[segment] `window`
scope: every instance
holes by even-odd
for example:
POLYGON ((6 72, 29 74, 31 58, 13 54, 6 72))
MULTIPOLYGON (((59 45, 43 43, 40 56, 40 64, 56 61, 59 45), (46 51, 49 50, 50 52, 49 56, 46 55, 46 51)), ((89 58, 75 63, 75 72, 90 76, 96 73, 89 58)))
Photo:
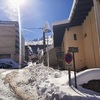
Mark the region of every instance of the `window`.
POLYGON ((85 39, 87 37, 87 33, 85 33, 84 36, 85 39))
POLYGON ((77 40, 77 35, 75 34, 73 34, 74 40, 77 40))
POLYGON ((19 33, 19 30, 15 30, 15 32, 19 33))
POLYGON ((0 54, 0 58, 11 58, 11 54, 0 54))

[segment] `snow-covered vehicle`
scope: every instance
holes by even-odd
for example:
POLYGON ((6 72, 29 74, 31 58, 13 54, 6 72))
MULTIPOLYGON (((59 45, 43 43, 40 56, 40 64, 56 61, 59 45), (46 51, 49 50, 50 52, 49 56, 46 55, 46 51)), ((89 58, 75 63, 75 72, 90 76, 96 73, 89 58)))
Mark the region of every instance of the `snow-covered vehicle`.
POLYGON ((21 66, 13 60, 11 59, 0 59, 0 68, 21 68, 21 66))

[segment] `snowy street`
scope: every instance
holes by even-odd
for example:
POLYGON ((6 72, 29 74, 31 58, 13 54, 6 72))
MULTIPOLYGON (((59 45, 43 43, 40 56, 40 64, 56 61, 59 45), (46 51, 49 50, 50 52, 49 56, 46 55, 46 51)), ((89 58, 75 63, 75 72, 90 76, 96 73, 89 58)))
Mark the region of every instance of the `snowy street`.
MULTIPOLYGON (((12 70, 0 69, 0 84, 1 82, 0 89, 0 100, 100 100, 100 93, 98 93, 85 89, 81 89, 83 88, 79 86, 81 84, 78 84, 78 88, 79 89, 74 88, 73 81, 73 72, 71 72, 72 81, 72 85, 73 86, 69 87, 68 83, 68 72, 66 71, 61 71, 46 67, 41 64, 36 65, 32 65, 31 62, 28 67, 18 70, 12 70), (87 93, 83 92, 85 91, 89 91, 87 93), (90 92, 91 94, 88 93, 90 92)), ((84 77, 82 81, 82 82, 86 81, 84 77)), ((79 77, 78 75, 78 81, 80 78, 79 77)), ((82 78, 83 75, 81 75, 81 79, 82 78)), ((100 69, 97 70, 100 72, 100 69)), ((86 79, 88 79, 87 77, 86 79)))

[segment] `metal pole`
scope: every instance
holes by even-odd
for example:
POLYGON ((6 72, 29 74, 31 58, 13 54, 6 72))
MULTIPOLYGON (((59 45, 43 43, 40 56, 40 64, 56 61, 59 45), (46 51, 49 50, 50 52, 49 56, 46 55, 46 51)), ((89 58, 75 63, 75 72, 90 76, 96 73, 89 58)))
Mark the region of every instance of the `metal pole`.
POLYGON ((71 86, 71 77, 70 70, 70 66, 68 66, 68 72, 69 76, 68 74, 69 78, 69 86, 71 86))
POLYGON ((45 66, 45 57, 44 57, 46 52, 45 47, 45 32, 43 32, 43 62, 45 66))
POLYGON ((75 83, 75 88, 77 88, 77 84, 76 75, 76 71, 75 62, 74 51, 73 54, 73 61, 74 71, 75 83))
POLYGON ((43 48, 44 54, 44 56, 46 51, 45 50, 45 32, 43 32, 43 48))
POLYGON ((49 68, 49 53, 48 42, 48 32, 47 35, 47 62, 49 68))
MULTIPOLYGON (((45 33, 47 33, 50 32, 51 30, 50 30, 50 26, 49 26, 48 22, 46 22, 43 29, 43 32, 44 32, 43 38, 44 37, 44 55, 45 55, 45 52, 46 50, 45 50, 45 33)), ((48 52, 48 46, 47 46, 47 62, 49 67, 49 54, 48 54, 49 52, 48 52)), ((47 36, 47 45, 48 45, 48 36, 47 36)), ((47 35, 48 35, 48 34, 47 35)))

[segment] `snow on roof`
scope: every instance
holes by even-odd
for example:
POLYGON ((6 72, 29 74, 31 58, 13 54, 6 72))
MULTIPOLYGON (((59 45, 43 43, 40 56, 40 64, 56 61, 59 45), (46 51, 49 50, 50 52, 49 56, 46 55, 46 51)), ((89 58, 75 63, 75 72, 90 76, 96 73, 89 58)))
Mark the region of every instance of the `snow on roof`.
POLYGON ((55 22, 52 24, 53 26, 63 24, 69 23, 69 20, 65 19, 67 20, 63 20, 55 22))
POLYGON ((78 0, 73 0, 73 4, 72 7, 68 20, 70 21, 74 10, 75 8, 75 6, 77 2, 76 1, 78 0))
POLYGON ((75 8, 75 6, 77 2, 77 0, 73 0, 73 3, 71 11, 68 19, 63 20, 59 21, 53 23, 53 26, 63 24, 70 23, 70 22, 73 12, 75 8))

